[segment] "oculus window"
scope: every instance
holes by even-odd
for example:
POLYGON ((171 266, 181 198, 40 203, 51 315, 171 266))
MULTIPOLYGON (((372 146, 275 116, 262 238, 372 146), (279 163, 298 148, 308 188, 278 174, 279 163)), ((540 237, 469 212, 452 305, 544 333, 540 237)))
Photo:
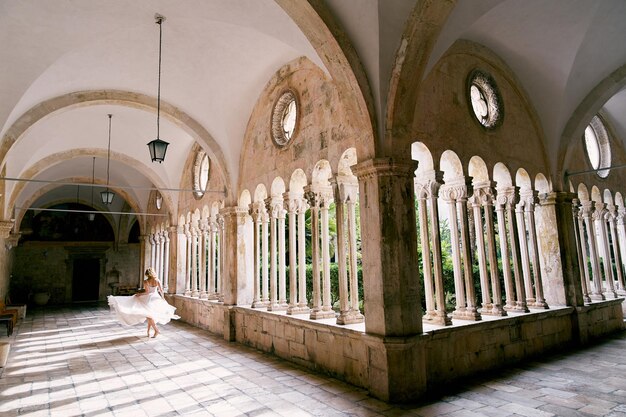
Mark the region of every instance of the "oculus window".
POLYGON ((294 136, 296 131, 298 119, 298 104, 295 93, 288 90, 281 95, 274 106, 272 114, 272 137, 276 145, 282 147, 288 144, 294 136))
POLYGON ((602 168, 609 167, 611 163, 611 156, 608 133, 604 124, 598 116, 594 116, 585 130, 583 137, 587 157, 589 163, 594 170, 598 170, 597 173, 601 178, 606 178, 609 173, 609 169, 600 169, 602 168))
POLYGON ((193 193, 195 198, 199 199, 203 197, 207 189, 209 178, 210 165, 210 161, 207 154, 203 151, 199 151, 196 157, 193 170, 193 193))
POLYGON ((498 126, 502 122, 503 106, 498 89, 492 77, 488 74, 480 70, 475 70, 468 76, 468 88, 467 93, 470 106, 473 115, 482 126, 488 129, 492 129, 498 126))

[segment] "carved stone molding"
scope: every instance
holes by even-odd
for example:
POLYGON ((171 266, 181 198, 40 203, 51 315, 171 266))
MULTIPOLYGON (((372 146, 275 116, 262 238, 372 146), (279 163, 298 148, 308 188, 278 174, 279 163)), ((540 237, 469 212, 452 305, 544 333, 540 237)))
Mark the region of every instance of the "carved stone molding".
POLYGON ((14 226, 15 221, 11 220, 2 220, 4 221, 0 221, 0 238, 5 239, 9 238, 11 232, 14 226))

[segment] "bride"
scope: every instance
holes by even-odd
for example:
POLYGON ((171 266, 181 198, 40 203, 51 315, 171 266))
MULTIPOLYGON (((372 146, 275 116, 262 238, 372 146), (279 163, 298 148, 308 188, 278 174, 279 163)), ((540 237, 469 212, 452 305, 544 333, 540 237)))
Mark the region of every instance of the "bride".
POLYGON ((179 319, 180 317, 174 313, 176 308, 168 304, 163 298, 163 290, 160 281, 156 278, 156 273, 153 268, 148 268, 145 272, 145 276, 142 290, 132 296, 108 296, 108 303, 116 317, 123 325, 132 325, 148 321, 147 334, 150 338, 150 329, 153 328, 154 332, 153 339, 160 333, 155 323, 164 324, 168 323, 172 319, 179 319))

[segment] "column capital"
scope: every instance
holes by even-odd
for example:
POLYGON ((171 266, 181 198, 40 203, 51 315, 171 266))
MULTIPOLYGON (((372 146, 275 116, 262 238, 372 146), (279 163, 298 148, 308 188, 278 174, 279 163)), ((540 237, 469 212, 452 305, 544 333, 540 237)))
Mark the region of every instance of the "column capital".
POLYGON ((521 189, 520 192, 520 200, 518 204, 527 210, 531 210, 534 205, 538 203, 538 192, 534 190, 530 189, 521 189))
POLYGON ((369 177, 378 176, 400 176, 413 177, 417 166, 417 161, 410 159, 382 158, 376 158, 374 159, 367 160, 353 166, 352 171, 359 180, 369 177))
POLYGON ((428 178, 422 178, 414 177, 414 189, 417 199, 424 199, 438 196, 440 188, 443 182, 443 175, 440 171, 432 177, 428 178))
POLYGON ((624 225, 624 220, 626 216, 626 209, 623 207, 618 207, 616 218, 617 218, 617 224, 620 225, 624 225))
POLYGON ((510 208, 515 206, 519 201, 519 187, 514 186, 509 186, 496 187, 496 202, 498 206, 510 208))
POLYGON ((344 203, 352 202, 353 203, 358 200, 358 194, 359 188, 358 179, 354 176, 343 175, 339 175, 334 178, 334 183, 336 187, 335 197, 339 202, 344 203))
POLYGON ((583 217, 590 217, 594 209, 595 202, 591 200, 587 200, 589 201, 581 201, 581 210, 583 217))
POLYGON ((538 194, 538 201, 541 206, 551 205, 555 205, 557 202, 557 193, 555 192, 550 192, 546 193, 542 193, 538 194))
POLYGON ((439 194, 445 202, 455 202, 458 200, 467 198, 468 194, 468 189, 467 182, 462 178, 456 181, 447 182, 440 187, 439 194))
POLYGON ((11 232, 14 226, 15 222, 14 220, 3 220, 1 221, 0 222, 0 238, 5 239, 9 238, 11 232))
POLYGON ((230 207, 225 207, 220 209, 219 213, 223 221, 227 221, 228 219, 235 218, 238 225, 244 225, 246 221, 249 214, 247 209, 237 206, 230 207))
POLYGON ((472 196, 468 199, 470 203, 473 207, 486 206, 492 206, 494 201, 493 189, 491 181, 485 181, 480 183, 474 184, 474 188, 472 196))

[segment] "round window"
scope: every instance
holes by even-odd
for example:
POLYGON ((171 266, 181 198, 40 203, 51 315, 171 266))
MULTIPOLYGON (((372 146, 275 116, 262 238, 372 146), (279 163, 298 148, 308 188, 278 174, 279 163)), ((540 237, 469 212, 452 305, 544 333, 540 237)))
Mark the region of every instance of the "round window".
POLYGON ((201 151, 197 154, 194 165, 193 178, 193 183, 194 195, 197 199, 202 198, 206 191, 208 184, 209 178, 210 162, 208 156, 204 151, 201 151))
POLYGON ((474 70, 470 75, 468 79, 469 83, 468 96, 473 114, 480 124, 486 128, 494 128, 500 124, 502 119, 503 107, 497 87, 491 76, 486 73, 479 70, 474 70))
POLYGON ((600 169, 605 167, 609 167, 611 163, 611 155, 609 143, 608 133, 602 121, 598 116, 594 116, 589 124, 586 128, 583 137, 587 157, 592 169, 597 170, 597 174, 602 178, 606 178, 609 173, 609 169, 600 169))
POLYGON ((279 146, 286 146, 293 137, 296 130, 298 117, 298 106, 295 94, 291 91, 286 91, 279 98, 274 107, 272 115, 272 136, 275 143, 279 146))

